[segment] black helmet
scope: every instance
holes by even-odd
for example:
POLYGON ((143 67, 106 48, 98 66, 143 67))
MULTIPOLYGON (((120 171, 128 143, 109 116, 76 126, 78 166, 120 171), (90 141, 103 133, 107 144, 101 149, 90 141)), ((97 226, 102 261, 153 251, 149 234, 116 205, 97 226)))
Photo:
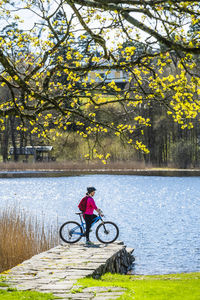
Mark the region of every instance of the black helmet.
POLYGON ((87 187, 87 190, 89 194, 94 191, 96 191, 96 188, 94 187, 87 187))

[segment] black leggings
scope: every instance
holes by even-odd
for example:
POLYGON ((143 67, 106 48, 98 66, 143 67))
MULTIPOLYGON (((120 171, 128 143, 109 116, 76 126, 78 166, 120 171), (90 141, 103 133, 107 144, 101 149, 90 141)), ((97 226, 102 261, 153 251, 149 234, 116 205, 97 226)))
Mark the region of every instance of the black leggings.
POLYGON ((93 221, 93 220, 98 216, 94 214, 92 215, 85 214, 86 229, 86 240, 89 241, 89 234, 91 226, 91 225, 93 221))

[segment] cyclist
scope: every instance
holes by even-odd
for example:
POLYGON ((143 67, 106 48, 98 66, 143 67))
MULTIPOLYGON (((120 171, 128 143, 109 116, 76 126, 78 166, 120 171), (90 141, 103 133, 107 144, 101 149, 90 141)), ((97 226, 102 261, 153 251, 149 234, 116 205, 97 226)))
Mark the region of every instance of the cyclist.
POLYGON ((89 187, 88 186, 86 195, 88 196, 87 201, 86 209, 84 214, 86 226, 86 245, 95 245, 90 241, 89 236, 91 225, 93 221, 97 216, 93 213, 95 209, 98 213, 99 214, 101 214, 101 210, 98 208, 97 207, 93 198, 95 194, 96 189, 94 188, 96 187, 89 187))

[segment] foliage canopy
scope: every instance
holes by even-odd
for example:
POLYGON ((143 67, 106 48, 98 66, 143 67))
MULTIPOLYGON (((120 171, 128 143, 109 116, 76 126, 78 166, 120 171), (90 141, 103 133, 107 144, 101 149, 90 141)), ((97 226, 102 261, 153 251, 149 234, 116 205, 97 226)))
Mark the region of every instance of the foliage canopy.
MULTIPOLYGON (((199 99, 200 87, 198 54, 200 53, 200 31, 198 26, 200 10, 198 1, 186 1, 114 0, 24 0, 14 1, 0 0, 0 21, 3 29, 0 36, 0 78, 1 90, 6 89, 8 95, 5 98, 1 92, 0 114, 1 130, 5 127, 6 118, 13 115, 18 118, 17 130, 27 131, 45 138, 49 133, 54 132, 58 135, 65 131, 73 129, 84 138, 93 137, 97 144, 99 136, 115 134, 136 148, 148 153, 148 149, 143 143, 143 128, 151 125, 151 120, 145 116, 145 111, 155 105, 161 108, 183 128, 192 128, 194 120, 198 117, 200 109, 200 103, 199 99), (124 88, 120 87, 109 75, 113 72, 122 72, 126 83, 124 88)), ((95 152, 104 163, 109 155, 104 156, 95 152)))

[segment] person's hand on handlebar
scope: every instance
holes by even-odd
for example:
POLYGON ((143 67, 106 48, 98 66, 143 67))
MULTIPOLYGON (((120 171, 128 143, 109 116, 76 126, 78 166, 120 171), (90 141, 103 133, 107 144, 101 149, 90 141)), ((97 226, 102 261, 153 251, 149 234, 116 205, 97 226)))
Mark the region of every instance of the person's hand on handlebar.
POLYGON ((104 216, 102 210, 101 209, 97 209, 98 214, 102 217, 104 216))

